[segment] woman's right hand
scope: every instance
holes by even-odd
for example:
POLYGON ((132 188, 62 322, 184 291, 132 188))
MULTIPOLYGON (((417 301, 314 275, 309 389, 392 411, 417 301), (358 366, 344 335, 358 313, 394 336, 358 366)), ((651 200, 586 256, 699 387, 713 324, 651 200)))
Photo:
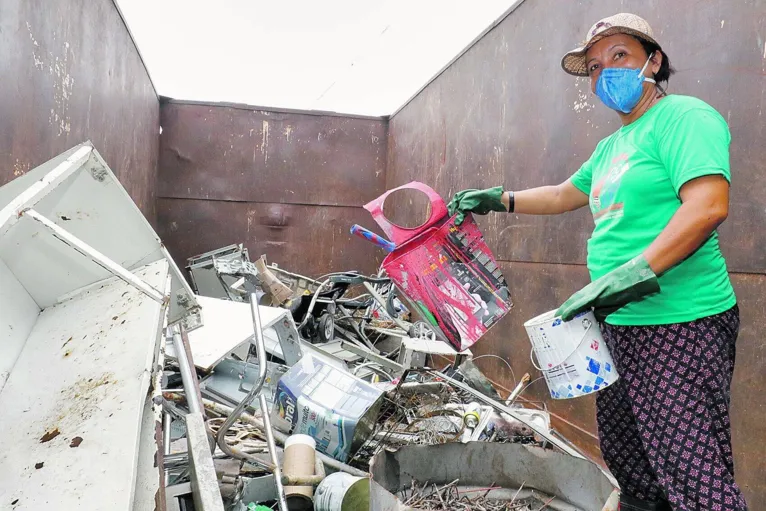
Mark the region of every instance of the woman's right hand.
POLYGON ((485 215, 492 211, 507 212, 507 207, 502 201, 504 191, 502 186, 495 187, 481 190, 475 189, 469 189, 461 191, 455 194, 447 206, 450 216, 457 214, 455 221, 455 225, 460 225, 464 220, 466 212, 470 212, 481 215, 485 215))

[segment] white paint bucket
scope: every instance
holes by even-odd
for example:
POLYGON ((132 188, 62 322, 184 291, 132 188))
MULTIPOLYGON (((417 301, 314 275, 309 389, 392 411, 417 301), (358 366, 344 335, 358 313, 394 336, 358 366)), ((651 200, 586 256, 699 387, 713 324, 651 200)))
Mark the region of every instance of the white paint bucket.
POLYGON ((553 399, 567 399, 591 394, 614 383, 619 377, 610 354, 602 336, 593 312, 589 311, 580 314, 570 321, 566 322, 555 316, 555 311, 550 311, 526 322, 524 326, 532 344, 532 350, 540 363, 539 367, 530 355, 536 368, 542 371, 553 399))
POLYGON ((338 472, 330 475, 321 482, 315 493, 314 506, 315 511, 365 511, 369 510, 370 492, 370 482, 369 478, 356 477, 346 473, 338 472))

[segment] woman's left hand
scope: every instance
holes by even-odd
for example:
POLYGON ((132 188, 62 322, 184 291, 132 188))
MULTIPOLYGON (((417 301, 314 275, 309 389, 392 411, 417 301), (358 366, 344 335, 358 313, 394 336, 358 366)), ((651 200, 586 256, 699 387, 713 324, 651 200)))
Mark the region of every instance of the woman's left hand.
POLYGON ((659 292, 660 288, 656 274, 652 270, 644 256, 640 255, 628 262, 591 283, 573 295, 557 310, 556 315, 565 321, 569 321, 581 312, 593 308, 598 321, 603 321, 607 316, 629 303, 637 300, 649 294, 659 292))

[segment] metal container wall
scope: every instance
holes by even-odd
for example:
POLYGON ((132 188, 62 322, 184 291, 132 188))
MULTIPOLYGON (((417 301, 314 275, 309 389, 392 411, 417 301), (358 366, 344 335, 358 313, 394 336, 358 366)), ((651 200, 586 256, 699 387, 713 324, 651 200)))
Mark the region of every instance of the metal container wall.
POLYGON ((160 169, 158 189, 158 209, 161 236, 180 266, 185 266, 188 257, 229 244, 243 242, 253 258, 266 254, 268 259, 289 270, 313 276, 331 271, 356 270, 373 273, 385 253, 373 245, 349 234, 350 226, 356 223, 373 227, 373 221, 361 206, 384 192, 387 123, 384 119, 262 109, 238 105, 218 105, 168 101, 161 105, 160 169))
MULTIPOLYGON (((721 240, 740 302, 742 322, 732 394, 732 418, 737 477, 752 507, 766 500, 766 444, 752 440, 766 436, 766 409, 753 401, 766 390, 766 354, 761 346, 766 320, 763 315, 766 262, 766 179, 763 172, 765 125, 761 110, 766 108, 765 52, 766 14, 762 1, 686 0, 667 2, 588 0, 568 2, 537 0, 524 2, 393 116, 390 122, 386 188, 392 188, 415 179, 429 184, 446 198, 460 189, 503 185, 509 190, 563 182, 587 159, 599 140, 617 129, 619 120, 591 94, 589 81, 564 74, 559 65, 562 54, 578 44, 594 21, 617 12, 634 12, 646 18, 679 72, 670 80, 670 92, 697 96, 711 104, 728 120, 732 134, 731 158, 733 178, 730 215, 721 229, 721 240)), ((586 243, 594 226, 586 210, 557 217, 505 216, 497 214, 478 220, 490 247, 501 262, 516 305, 502 324, 474 347, 475 354, 494 353, 510 360, 517 378, 526 372, 540 377, 529 362, 529 343, 521 323, 557 306, 589 280, 585 267, 586 243)), ((565 402, 546 401, 555 416, 554 426, 590 453, 598 454, 594 398, 581 398, 565 402)), ((496 381, 511 389, 515 379, 502 362, 488 358, 476 361, 496 381)), ((419 215, 418 207, 400 200, 392 219, 419 215)), ((541 380, 524 392, 529 399, 545 400, 545 383, 541 380)))
POLYGON ((65 0, 54 2, 42 0, 4 0, 0 6, 0 116, 0 186, 81 142, 91 139, 151 224, 156 225, 155 196, 159 124, 159 101, 139 54, 113 0, 65 0))

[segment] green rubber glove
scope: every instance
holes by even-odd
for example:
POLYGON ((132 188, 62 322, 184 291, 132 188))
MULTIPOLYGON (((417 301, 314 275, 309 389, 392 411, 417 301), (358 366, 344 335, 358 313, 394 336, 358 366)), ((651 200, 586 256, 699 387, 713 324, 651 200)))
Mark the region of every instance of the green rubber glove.
POLYGON ((496 187, 482 190, 472 189, 463 190, 455 194, 447 206, 450 216, 457 214, 455 221, 456 225, 460 225, 464 221, 465 213, 470 212, 481 215, 487 215, 490 211, 507 212, 506 206, 502 203, 503 188, 501 185, 496 187))
POLYGON ((629 303, 637 300, 646 295, 659 292, 660 288, 657 277, 642 254, 591 283, 573 295, 557 310, 556 315, 561 317, 565 321, 569 321, 581 312, 593 308, 598 321, 603 321, 607 316, 629 303))

